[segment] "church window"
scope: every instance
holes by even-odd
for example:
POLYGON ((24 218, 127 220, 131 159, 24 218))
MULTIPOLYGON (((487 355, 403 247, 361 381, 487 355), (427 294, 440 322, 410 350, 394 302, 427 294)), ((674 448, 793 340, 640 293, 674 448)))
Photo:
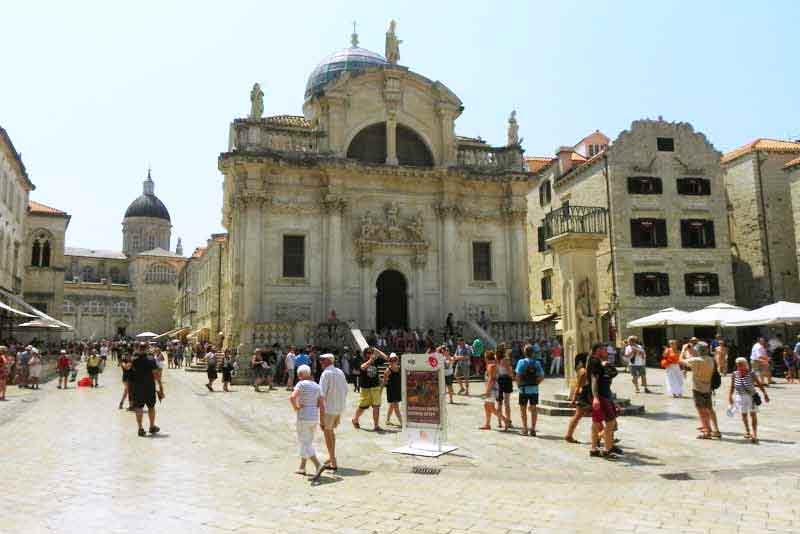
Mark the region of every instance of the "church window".
POLYGON ((140 246, 140 236, 137 234, 133 234, 131 237, 131 248, 134 252, 139 250, 140 246))
POLYGON ((150 265, 145 274, 145 283, 170 284, 175 282, 177 276, 174 268, 170 265, 162 263, 150 265))
POLYGON ((31 266, 39 266, 41 258, 41 248, 38 239, 35 239, 32 246, 32 251, 31 266))
POLYGON ((492 281, 491 251, 491 242, 473 242, 473 280, 478 281, 492 281))
POLYGON ((50 259, 51 251, 47 233, 41 232, 34 237, 31 247, 31 266, 38 267, 50 267, 50 259))
MULTIPOLYGON (((381 164, 385 163, 387 158, 386 123, 382 122, 367 127, 360 131, 352 140, 347 151, 347 157, 368 163, 381 164)), ((398 123, 396 127, 396 153, 399 165, 416 166, 423 166, 428 167, 433 166, 433 156, 425 143, 415 131, 398 123)))
POLYGON ((44 244, 42 245, 41 258, 41 267, 50 267, 50 254, 51 254, 49 241, 44 241, 44 244))
POLYGON ((305 236, 289 235, 283 235, 283 277, 292 278, 305 278, 305 236))
POLYGON ((147 247, 148 249, 152 249, 156 248, 156 238, 154 234, 149 234, 147 237, 147 247))

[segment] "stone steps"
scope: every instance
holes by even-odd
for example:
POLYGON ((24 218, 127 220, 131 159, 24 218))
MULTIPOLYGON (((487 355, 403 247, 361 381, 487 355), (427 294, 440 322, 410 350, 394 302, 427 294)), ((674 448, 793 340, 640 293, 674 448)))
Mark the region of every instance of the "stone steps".
MULTIPOLYGON (((543 415, 563 417, 572 417, 575 412, 575 408, 570 405, 568 395, 564 394, 555 394, 552 399, 542 399, 537 407, 537 413, 543 415)), ((636 405, 632 405, 630 399, 617 398, 615 402, 620 408, 620 416, 630 416, 641 415, 645 413, 645 406, 636 405)))

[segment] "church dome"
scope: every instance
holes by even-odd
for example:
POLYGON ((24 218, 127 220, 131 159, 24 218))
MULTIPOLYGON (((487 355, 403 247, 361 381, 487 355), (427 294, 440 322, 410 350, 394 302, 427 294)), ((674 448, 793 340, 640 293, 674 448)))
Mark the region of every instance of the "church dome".
POLYGON ((357 71, 372 67, 387 65, 388 63, 384 57, 379 54, 355 45, 336 52, 327 57, 318 64, 309 76, 305 92, 306 98, 320 93, 325 85, 347 71, 357 71))
POLYGON ((154 183, 150 175, 150 171, 148 171, 148 175, 143 185, 143 194, 133 201, 127 209, 124 216, 125 218, 134 217, 144 217, 157 218, 171 221, 169 213, 166 207, 160 199, 154 195, 154 183))

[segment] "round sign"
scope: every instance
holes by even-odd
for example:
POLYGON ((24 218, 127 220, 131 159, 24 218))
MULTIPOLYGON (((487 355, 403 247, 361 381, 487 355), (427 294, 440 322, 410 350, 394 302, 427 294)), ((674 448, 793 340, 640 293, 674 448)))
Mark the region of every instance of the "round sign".
POLYGON ((436 368, 438 365, 438 360, 435 356, 431 356, 428 360, 429 364, 432 368, 436 368))

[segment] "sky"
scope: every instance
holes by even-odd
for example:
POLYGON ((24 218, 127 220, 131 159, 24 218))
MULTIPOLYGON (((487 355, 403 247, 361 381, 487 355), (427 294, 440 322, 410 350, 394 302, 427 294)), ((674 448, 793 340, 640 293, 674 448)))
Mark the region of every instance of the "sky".
POLYGON ((186 254, 221 230, 222 176, 217 169, 217 156, 227 148, 229 122, 248 113, 250 87, 258 80, 264 91, 265 115, 301 114, 306 79, 317 63, 327 55, 349 45, 354 20, 362 47, 382 53, 388 20, 396 19, 402 65, 450 87, 466 106, 456 125, 457 134, 482 137, 492 144, 504 144, 507 116, 516 109, 526 155, 552 155, 557 146, 574 143, 598 128, 613 139, 639 117, 691 122, 723 153, 759 137, 800 139, 800 72, 794 59, 800 2, 786 1, 554 1, 310 1, 140 1, 135 2, 3 0, 0 44, 4 56, 0 73, 0 121, 21 154, 36 189, 30 198, 72 214, 66 246, 121 250, 121 221, 126 208, 139 194, 150 166, 157 194, 171 211, 173 244, 182 236, 186 254))

